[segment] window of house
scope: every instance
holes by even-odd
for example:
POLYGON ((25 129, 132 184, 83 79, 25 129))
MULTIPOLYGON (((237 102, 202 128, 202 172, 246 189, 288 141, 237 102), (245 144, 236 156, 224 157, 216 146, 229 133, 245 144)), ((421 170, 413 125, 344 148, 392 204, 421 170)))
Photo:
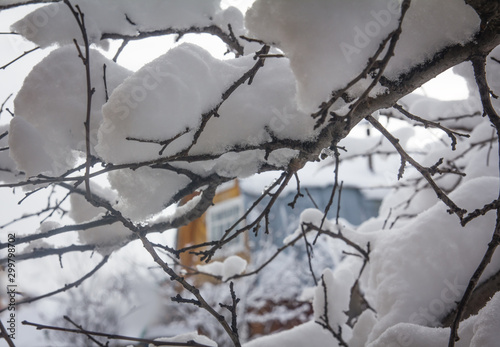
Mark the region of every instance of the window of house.
MULTIPOLYGON (((220 240, 228 228, 229 229, 244 213, 243 197, 238 197, 220 202, 209 208, 206 215, 207 236, 210 241, 220 240)), ((235 240, 230 243, 232 245, 238 245, 242 247, 244 246, 244 240, 243 235, 239 235, 235 240)), ((242 221, 234 230, 241 228, 245 225, 245 221, 242 221)))

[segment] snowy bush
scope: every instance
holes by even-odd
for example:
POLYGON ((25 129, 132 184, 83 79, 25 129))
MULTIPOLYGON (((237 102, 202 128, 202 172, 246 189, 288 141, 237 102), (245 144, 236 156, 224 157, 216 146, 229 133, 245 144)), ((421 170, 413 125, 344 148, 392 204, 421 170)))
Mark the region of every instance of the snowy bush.
POLYGON ((3 300, 1 335, 8 345, 44 343, 57 344, 55 335, 38 335, 33 327, 89 336, 85 343, 97 345, 119 341, 175 346, 491 346, 497 345, 500 318, 498 286, 500 255, 495 250, 500 242, 499 149, 500 8, 497 1, 475 0, 330 0, 251 0, 247 11, 241 1, 161 0, 7 0, 0 3, 0 21, 10 17, 10 29, 4 27, 1 58, 2 88, 0 114, 0 186, 7 202, 9 189, 22 190, 23 216, 16 216, 7 206, 1 222, 4 275, 17 293, 3 300), (236 255, 220 260, 232 240, 241 235, 251 240, 267 234, 277 198, 285 191, 297 190, 291 205, 308 197, 302 186, 305 166, 330 170, 329 204, 296 212, 298 221, 281 246, 252 256, 252 263, 236 255), (222 238, 178 248, 172 243, 172 231, 199 218, 210 207, 219 186, 236 179, 244 179, 256 174, 270 178, 259 197, 222 238), (370 183, 389 189, 377 215, 358 226, 326 217, 334 200, 341 200, 343 181, 366 189, 370 183), (292 328, 254 339, 247 325, 266 304, 297 299, 298 294, 312 309, 309 320, 292 328), (467 81, 468 98, 446 102, 414 91, 450 68, 467 81), (138 43, 160 37, 169 39, 161 53, 135 69, 125 67, 125 58, 144 53, 138 43), (127 317, 134 305, 120 305, 118 297, 144 306, 137 283, 156 305, 133 320, 127 317), (300 273, 287 248, 299 248, 306 253, 308 274, 300 273), (59 308, 77 301, 88 316, 65 309, 81 322, 62 319, 59 308), (18 90, 9 80, 19 65, 29 70, 18 90), (178 259, 185 254, 196 256, 201 265, 184 268, 178 259), (227 52, 221 56, 205 44, 211 36, 227 52), (223 285, 200 285, 199 274, 223 285), (315 282, 312 289, 296 279, 306 275, 315 282), (275 296, 266 290, 274 286, 283 294, 275 296), (99 287, 91 306, 92 283, 99 287), (349 164, 368 161, 369 169, 349 164), (38 217, 40 227, 28 222, 38 217), (4 52, 20 52, 19 58, 4 52), (8 321, 14 312, 16 323, 8 321))

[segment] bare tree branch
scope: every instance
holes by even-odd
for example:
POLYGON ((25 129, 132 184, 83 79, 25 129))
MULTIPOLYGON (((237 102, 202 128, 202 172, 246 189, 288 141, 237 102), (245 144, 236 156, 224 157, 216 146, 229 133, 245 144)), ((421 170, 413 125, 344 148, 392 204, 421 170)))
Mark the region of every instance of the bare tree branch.
POLYGON ((18 7, 33 4, 53 3, 57 2, 61 2, 63 0, 24 0, 22 1, 17 1, 14 3, 6 5, 0 5, 0 10, 3 10, 18 7))
POLYGON ((348 344, 344 340, 342 336, 342 329, 339 325, 336 332, 332 326, 329 319, 328 298, 327 287, 324 279, 324 275, 322 275, 321 280, 321 284, 323 288, 324 302, 324 306, 323 313, 315 323, 316 323, 331 333, 334 338, 338 341, 338 346, 348 347, 348 344))
MULTIPOLYGON (((237 56, 243 55, 243 48, 235 37, 229 33, 224 32, 221 28, 216 25, 211 25, 203 27, 196 27, 194 26, 186 29, 172 28, 168 28, 149 31, 140 31, 133 35, 125 35, 118 33, 103 33, 101 36, 101 40, 110 39, 120 39, 127 42, 146 38, 170 35, 174 34, 178 35, 178 39, 187 34, 194 34, 207 33, 219 37, 229 48, 235 52, 237 56)), ((118 51, 115 57, 120 53, 118 51)), ((126 42, 121 45, 126 45, 126 42)))
MULTIPOLYGON (((51 292, 38 296, 29 298, 16 302, 17 306, 25 304, 34 302, 66 291, 72 288, 77 287, 87 279, 93 275, 106 263, 109 258, 109 254, 103 257, 100 263, 89 272, 85 275, 76 281, 65 285, 61 288, 51 292)), ((0 313, 8 309, 8 307, 4 307, 6 308, 0 309, 0 313)))
POLYGON ((172 280, 174 280, 180 284, 187 290, 195 296, 197 303, 196 305, 202 308, 212 315, 216 319, 226 332, 236 347, 240 347, 241 345, 238 335, 234 333, 231 327, 225 320, 223 316, 214 310, 206 301, 201 294, 198 288, 188 283, 184 278, 180 276, 161 259, 148 239, 144 236, 140 234, 140 238, 143 244, 143 245, 153 258, 154 261, 169 275, 172 280))
POLYGON ((2 322, 0 320, 0 337, 2 337, 7 343, 9 347, 15 347, 15 345, 10 336, 6 330, 2 322))
POLYGON ((90 186, 90 168, 92 159, 91 158, 90 135, 90 123, 91 113, 92 97, 95 91, 96 90, 92 87, 90 66, 90 45, 85 24, 84 14, 81 12, 80 7, 76 4, 76 12, 69 0, 64 0, 64 2, 70 9, 80 29, 84 43, 85 55, 82 55, 76 39, 74 39, 75 46, 79 52, 79 56, 84 64, 85 70, 87 94, 86 115, 84 124, 85 128, 86 159, 85 174, 86 198, 91 201, 92 197, 90 186))
POLYGON ((198 343, 194 341, 182 342, 170 342, 153 340, 141 338, 132 337, 121 335, 104 333, 100 332, 90 331, 82 329, 71 329, 60 327, 39 324, 31 322, 25 320, 21 323, 24 325, 33 326, 38 330, 50 330, 66 332, 71 333, 105 337, 106 339, 111 340, 117 340, 130 341, 144 343, 149 344, 155 346, 179 346, 210 347, 210 346, 198 343))
POLYGON ((500 243, 500 207, 497 211, 497 216, 495 229, 490 242, 489 241, 488 247, 479 265, 470 279, 467 287, 459 303, 458 304, 453 322, 451 326, 448 347, 453 347, 458 340, 460 339, 458 335, 458 328, 462 318, 462 315, 465 309, 467 303, 471 297, 474 290, 482 274, 491 260, 496 249, 500 243))
POLYGON ((397 139, 388 131, 372 116, 367 116, 366 119, 387 138, 396 149, 402 158, 402 164, 398 178, 401 178, 404 170, 404 163, 408 162, 412 164, 426 180, 435 192, 440 200, 442 200, 449 208, 449 213, 454 213, 462 220, 467 211, 458 207, 448 196, 435 182, 431 176, 437 171, 430 168, 425 168, 422 166, 405 151, 399 143, 399 140, 397 139))
POLYGON ((450 138, 452 142, 451 145, 453 150, 455 150, 457 142, 456 136, 466 137, 470 137, 470 135, 457 132, 449 129, 441 125, 440 123, 436 122, 429 121, 418 116, 414 115, 406 110, 399 104, 395 104, 393 107, 410 119, 420 122, 426 127, 430 127, 437 128, 445 132, 450 138))
POLYGON ((5 69, 12 64, 21 59, 25 56, 41 48, 37 46, 37 47, 34 48, 30 50, 26 51, 22 54, 8 63, 0 67, 0 70, 5 69))

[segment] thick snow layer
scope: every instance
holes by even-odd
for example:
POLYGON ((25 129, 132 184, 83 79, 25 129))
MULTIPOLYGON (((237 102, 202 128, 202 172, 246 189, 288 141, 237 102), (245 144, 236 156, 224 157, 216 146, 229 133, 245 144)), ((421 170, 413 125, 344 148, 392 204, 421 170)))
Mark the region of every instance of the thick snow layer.
MULTIPOLYGON (((120 223, 115 223, 110 225, 106 225, 78 231, 79 241, 84 244, 97 245, 98 252, 102 254, 110 254, 114 249, 118 249, 128 240, 131 235, 131 231, 129 230, 120 223)), ((91 205, 82 194, 73 193, 70 197, 71 208, 69 212, 69 217, 73 219, 76 223, 84 223, 100 219, 107 211, 103 208, 97 208, 91 205)), ((116 200, 116 192, 109 189, 102 188, 95 184, 91 184, 91 190, 93 194, 108 201, 113 205, 116 200)))
POLYGON ((492 347, 497 346, 500 339, 500 293, 497 292, 490 300, 486 306, 478 313, 477 318, 473 327, 473 335, 470 346, 473 347, 492 347))
MULTIPOLYGON (((426 0, 412 2, 403 22, 402 33, 395 50, 395 55, 389 64, 386 76, 395 80, 400 74, 408 71, 411 67, 426 62, 437 52, 448 46, 459 44, 464 44, 472 40, 474 35, 479 29, 480 21, 479 17, 472 7, 459 0, 444 0, 438 1, 426 0)), ((389 5, 396 1, 388 1, 389 5)))
POLYGON ((239 275, 245 271, 247 264, 246 260, 238 256, 233 255, 227 258, 222 262, 218 261, 214 261, 208 264, 204 265, 197 265, 197 269, 202 272, 221 277, 224 282, 229 278, 235 275, 239 275))
MULTIPOLYGON (((84 123, 86 119, 87 99, 85 69, 74 45, 68 45, 55 50, 34 67, 25 80, 14 102, 15 116, 11 123, 9 142, 11 148, 10 153, 16 162, 19 170, 25 171, 29 177, 43 172, 55 175, 61 174, 74 165, 78 156, 85 152, 85 132, 84 123)), ((97 130, 102 120, 101 109, 106 100, 102 66, 106 64, 106 77, 108 94, 129 75, 129 71, 103 56, 95 50, 91 50, 91 82, 95 91, 92 97, 90 128, 91 147, 96 144, 97 130)))
MULTIPOLYGON (((308 112, 314 112, 321 103, 327 100, 331 92, 343 87, 365 68, 368 60, 375 52, 384 38, 397 27, 400 14, 400 2, 396 0, 369 0, 350 2, 340 0, 334 1, 260 0, 255 2, 252 8, 247 12, 246 23, 251 35, 267 42, 273 43, 282 49, 291 62, 291 66, 297 79, 297 89, 300 106, 308 112)), ((464 43, 470 40, 479 27, 479 19, 474 10, 459 0, 434 1, 426 0, 411 3, 403 24, 403 31, 386 73, 390 79, 394 79, 415 65, 423 63, 438 51, 451 44, 464 43)))
MULTIPOLYGON (((268 59, 253 80, 251 85, 246 84, 241 86, 221 107, 219 111, 220 117, 211 119, 207 125, 193 153, 195 153, 209 149, 213 152, 220 152, 229 146, 238 145, 258 145, 270 141, 272 136, 281 139, 288 139, 305 140, 312 139, 316 133, 313 129, 315 122, 311 117, 297 110, 297 104, 295 100, 295 79, 292 73, 287 59, 268 59)), ((254 59, 249 60, 251 64, 255 63, 254 59)))
MULTIPOLYGON (((252 56, 237 59, 220 61, 214 58, 202 48, 191 44, 182 44, 142 68, 117 89, 103 109, 105 121, 99 132, 98 152, 105 160, 117 163, 151 160, 175 154, 188 146, 201 123, 201 117, 221 102, 225 91, 256 63, 252 56), (157 143, 138 142, 138 139, 158 142, 172 140, 160 157, 159 152, 162 146, 157 143)), ((197 143, 191 150, 191 154, 223 153, 233 146, 254 146, 270 141, 272 135, 278 138, 311 139, 315 133, 310 131, 314 123, 310 117, 296 111, 294 81, 287 60, 268 60, 251 85, 241 85, 218 110, 219 117, 212 117, 206 125, 197 143)), ((287 156, 295 154, 290 152, 287 156)))
MULTIPOLYGON (((99 143, 96 147, 98 155, 106 161, 116 164, 142 162, 174 155, 188 146, 201 123, 202 115, 210 111, 221 102, 223 93, 256 62, 251 56, 234 60, 221 61, 214 58, 206 51, 192 44, 182 44, 140 69, 115 90, 103 108, 104 120, 98 132, 99 143), (171 141, 161 154, 162 145, 143 141, 171 141)), ((264 130, 267 126, 274 136, 285 137, 292 136, 310 117, 301 117, 305 121, 294 120, 300 116, 293 113, 293 80, 286 63, 269 63, 270 70, 276 77, 269 80, 256 78, 250 90, 246 87, 237 90, 219 110, 220 117, 213 117, 206 126, 196 146, 192 148, 192 154, 204 154, 221 153, 219 160, 209 160, 197 163, 173 163, 178 167, 186 169, 203 176, 214 172, 226 177, 247 176, 256 172, 264 161, 265 151, 226 152, 228 147, 238 145, 256 145, 269 140, 269 134, 264 130), (282 82, 281 92, 269 93, 276 87, 268 81, 282 82), (263 104, 274 111, 270 113, 263 110, 263 104), (251 121, 247 119, 251 115, 251 121)), ((143 218, 159 211, 168 204, 175 193, 191 181, 187 177, 166 170, 155 169, 140 169, 135 171, 121 170, 110 173, 111 186, 119 191, 121 201, 118 207, 131 218, 143 218), (144 192, 155 192, 153 198, 144 192)), ((283 167, 297 154, 294 150, 279 150, 269 154, 268 163, 283 167)), ((312 136, 301 131, 299 137, 312 136)))
POLYGON ((129 218, 136 219, 145 219, 156 213, 161 211, 174 202, 172 196, 192 181, 188 177, 163 169, 155 169, 147 167, 143 167, 135 170, 123 169, 114 171, 109 174, 109 179, 112 188, 117 190, 119 195, 116 208, 129 218))
POLYGON ((342 87, 364 68, 367 60, 379 46, 379 40, 367 38, 362 44, 363 50, 353 47, 357 51, 351 53, 351 41, 356 38, 357 33, 362 31, 366 23, 373 21, 377 26, 377 38, 385 36, 397 26, 397 16, 387 11, 387 2, 382 0, 349 2, 345 1, 310 1, 306 2, 297 0, 292 1, 284 0, 274 1, 265 0, 255 2, 252 8, 246 13, 246 23, 251 35, 268 42, 274 43, 281 48, 290 60, 292 69, 297 79, 297 90, 300 104, 305 110, 312 111, 328 98, 331 92, 342 87), (387 24, 382 26, 375 21, 371 13, 378 13, 385 10, 388 14, 387 24), (358 14, 354 17, 348 14, 354 12, 358 14))
POLYGON ((350 289, 356 279, 354 272, 349 267, 342 271, 339 269, 333 273, 330 269, 325 269, 322 275, 322 282, 317 286, 313 303, 315 321, 324 322, 325 308, 327 308, 327 313, 328 321, 332 327, 344 326, 348 318, 345 312, 349 311, 349 305, 350 289), (325 295, 325 289, 326 291, 326 298, 325 295))
MULTIPOLYGON (((449 329, 428 327, 415 324, 405 323, 400 323, 391 327, 379 338, 375 341, 366 345, 366 347, 375 347, 398 346, 418 347, 422 346, 431 347, 439 347, 446 346, 450 334, 449 329)), ((461 340, 454 346, 461 347, 469 346, 466 339, 461 336, 461 340)))
MULTIPOLYGON (((13 159, 9 155, 9 150, 2 150, 0 153, 0 181, 9 182, 15 180, 15 176, 20 173, 16 170, 16 164, 13 159)), ((2 125, 0 128, 0 136, 4 136, 0 140, 0 148, 4 148, 8 147, 9 131, 9 125, 2 125)))
MULTIPOLYGON (((134 0, 109 0, 105 2, 98 0, 79 0, 71 2, 75 9, 78 4, 85 17, 85 26, 90 42, 106 46, 106 42, 101 40, 103 33, 134 36, 143 31, 153 31, 171 28, 180 29, 186 29, 192 27, 203 27, 213 24, 211 18, 220 10, 219 5, 220 0, 192 0, 188 1, 178 0, 149 0, 145 2, 138 2, 134 0)), ((66 4, 61 2, 42 7, 30 13, 24 18, 12 25, 12 29, 38 45, 44 47, 57 43, 62 45, 72 43, 73 39, 77 39, 79 43, 83 43, 81 32, 74 17, 66 4)))
POLYGON ((338 347, 338 341, 334 338, 330 332, 324 329, 319 325, 313 321, 310 321, 286 331, 259 338, 244 344, 243 347, 274 347, 278 346, 295 347, 302 347, 306 346, 315 347, 325 346, 338 347))
MULTIPOLYGON (((491 212, 461 228, 456 217, 448 214, 443 203, 439 202, 414 220, 397 229, 368 231, 375 223, 366 222, 356 232, 347 230, 344 236, 361 245, 371 242, 370 260, 362 278, 361 287, 368 301, 377 312, 365 311, 356 323, 352 335, 346 328, 344 338, 348 340, 352 336, 349 345, 358 347, 367 346, 387 346, 395 343, 411 346, 442 346, 449 336, 449 329, 427 327, 439 325, 440 320, 454 308, 461 297, 471 276, 483 255, 494 229, 496 215, 491 212)), ((360 269, 361 263, 360 258, 348 257, 332 271, 325 269, 324 276, 328 298, 328 315, 331 322, 343 326, 347 318, 345 312, 349 304, 350 289, 360 269)), ((499 186, 498 177, 481 177, 464 182, 450 197, 461 206, 471 211, 496 198, 499 186)), ((484 318, 470 319, 462 324, 459 332, 462 339, 458 346, 469 346, 470 341, 478 340, 475 346, 483 344, 493 346, 490 331, 497 328, 498 320, 486 315, 498 315, 495 310, 498 300, 492 300, 484 310, 484 318), (491 323, 484 325, 483 320, 491 323)), ((307 340, 309 346, 323 346, 327 344, 326 338, 309 334, 313 321, 285 332, 255 340, 247 346, 295 346, 307 340)), ((314 303, 315 319, 320 320, 325 308, 323 283, 316 287, 314 303)), ((500 269, 500 257, 497 253, 482 278, 487 278, 500 269)), ((321 220, 319 211, 305 210, 302 220, 317 223, 321 220)), ((327 220, 324 225, 325 230, 335 226, 327 220)))
POLYGON ((171 143, 163 153, 163 156, 172 155, 187 147, 193 139, 194 133, 201 123, 201 116, 214 108, 222 99, 223 94, 253 63, 253 59, 240 59, 233 61, 221 61, 214 58, 205 50, 193 44, 183 44, 174 48, 137 71, 113 93, 103 109, 104 122, 99 131, 99 141, 98 152, 104 160, 115 163, 133 162, 157 159, 162 146, 154 143, 146 143, 135 140, 127 140, 127 138, 156 141, 166 141, 179 137, 171 143))
MULTIPOLYGON (((252 56, 222 61, 214 58, 205 50, 192 44, 181 44, 140 69, 115 90, 103 108, 104 120, 98 132, 97 154, 106 161, 114 164, 133 163, 155 160, 175 155, 189 146, 202 122, 202 115, 208 113, 222 101, 223 94, 256 63, 252 56)), ((175 161, 173 165, 203 176, 215 173, 225 177, 245 177, 255 173, 264 162, 277 167, 285 167, 299 152, 289 149, 280 149, 271 152, 267 158, 265 151, 260 149, 241 152, 230 152, 233 147, 258 146, 275 138, 284 139, 307 140, 313 138, 316 133, 313 129, 314 121, 311 117, 296 111, 294 80, 287 59, 274 59, 266 62, 261 74, 257 74, 251 85, 242 85, 223 103, 218 112, 219 116, 210 118, 196 144, 188 153, 194 155, 206 155, 221 154, 219 158, 191 163, 175 161)), ((119 206, 130 218, 140 218, 160 211, 175 193, 189 182, 187 178, 159 169, 153 173, 147 170, 121 171, 111 173, 112 186, 118 190, 123 201, 119 206), (153 186, 165 194, 155 194, 158 198, 152 199, 143 191, 150 191, 153 186), (163 180, 159 186, 140 173, 147 173, 151 178, 163 180), (145 202, 136 206, 137 196, 145 196, 145 202)))
POLYGON ((358 318, 356 323, 352 331, 352 337, 349 342, 349 347, 366 347, 367 338, 374 325, 376 322, 376 315, 373 311, 369 310, 364 310, 358 318))
MULTIPOLYGON (((485 307, 481 309, 477 315, 469 318, 461 323, 458 332, 460 339, 455 345, 458 347, 497 347, 500 336, 499 330, 500 304, 500 294, 496 293, 490 300, 485 307)), ((384 347, 396 342, 403 346, 414 347, 426 346, 433 347, 439 347, 447 345, 450 333, 450 328, 434 328, 408 323, 399 323, 388 329, 375 341, 365 346, 370 347, 384 347)), ((350 346, 355 347, 361 347, 361 345, 353 344, 351 339, 350 346)))
MULTIPOLYGON (((14 159, 17 169, 25 172, 27 176, 33 176, 39 173, 54 171, 51 165, 54 161, 46 150, 44 149, 48 141, 41 136, 34 126, 23 118, 19 116, 11 120, 9 130, 10 134, 9 138, 10 154, 11 158, 14 159)), ((74 159, 71 155, 70 159, 72 164, 74 159)))
MULTIPOLYGON (((473 221, 463 228, 459 226, 456 216, 449 215, 445 206, 440 202, 400 229, 396 229, 381 231, 372 242, 373 246, 366 275, 363 280, 366 297, 378 313, 378 320, 371 333, 369 340, 373 341, 387 329, 400 322, 408 322, 423 325, 436 325, 455 305, 455 301, 460 298, 469 280, 485 251, 495 225, 495 215, 491 212, 479 219, 473 221)), ((496 198, 499 184, 498 178, 487 177, 474 179, 464 183, 450 196, 457 204, 471 211, 496 198)), ((484 275, 485 279, 500 269, 500 259, 497 253, 484 275)))

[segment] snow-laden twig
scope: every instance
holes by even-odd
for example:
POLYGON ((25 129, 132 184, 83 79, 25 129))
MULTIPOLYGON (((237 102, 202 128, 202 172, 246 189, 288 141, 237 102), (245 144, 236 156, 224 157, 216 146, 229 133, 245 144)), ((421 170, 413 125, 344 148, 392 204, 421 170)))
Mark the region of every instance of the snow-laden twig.
MULTIPOLYGON (((227 33, 218 26, 216 25, 208 25, 210 26, 200 27, 193 26, 185 29, 173 28, 166 28, 149 31, 140 31, 133 35, 126 35, 118 33, 103 33, 101 36, 101 40, 111 39, 116 40, 125 40, 122 44, 124 46, 130 41, 141 40, 147 38, 171 35, 178 35, 178 39, 187 34, 200 34, 204 33, 213 35, 218 37, 238 56, 243 55, 243 48, 236 38, 231 33, 232 29, 228 28, 229 33, 227 33)), ((115 56, 115 59, 121 51, 120 49, 115 56)))
POLYGON ((369 260, 369 255, 370 251, 369 248, 369 244, 367 250, 365 250, 360 246, 354 242, 344 236, 340 230, 334 232, 323 227, 321 228, 313 223, 306 222, 301 224, 306 227, 305 232, 314 231, 318 232, 320 234, 324 234, 330 237, 341 240, 358 251, 363 258, 369 260))
POLYGON ((288 248, 293 246, 303 237, 302 234, 300 234, 283 246, 279 248, 264 262, 254 270, 249 272, 246 272, 242 274, 238 274, 228 278, 228 280, 236 279, 239 278, 252 276, 257 274, 276 259, 282 252, 288 248))
POLYGON ((310 272, 314 282, 315 286, 317 285, 317 281, 312 264, 313 252, 313 247, 309 241, 307 239, 306 234, 306 230, 304 224, 300 225, 300 226, 305 244, 306 252, 308 261, 309 269, 310 272))
POLYGON ((327 286, 324 279, 324 275, 322 275, 321 280, 321 284, 323 288, 324 302, 323 314, 318 318, 320 319, 314 322, 330 332, 334 338, 338 341, 338 346, 348 347, 348 344, 344 340, 342 336, 342 327, 338 325, 337 331, 332 327, 329 318, 328 299, 327 290, 327 286))

